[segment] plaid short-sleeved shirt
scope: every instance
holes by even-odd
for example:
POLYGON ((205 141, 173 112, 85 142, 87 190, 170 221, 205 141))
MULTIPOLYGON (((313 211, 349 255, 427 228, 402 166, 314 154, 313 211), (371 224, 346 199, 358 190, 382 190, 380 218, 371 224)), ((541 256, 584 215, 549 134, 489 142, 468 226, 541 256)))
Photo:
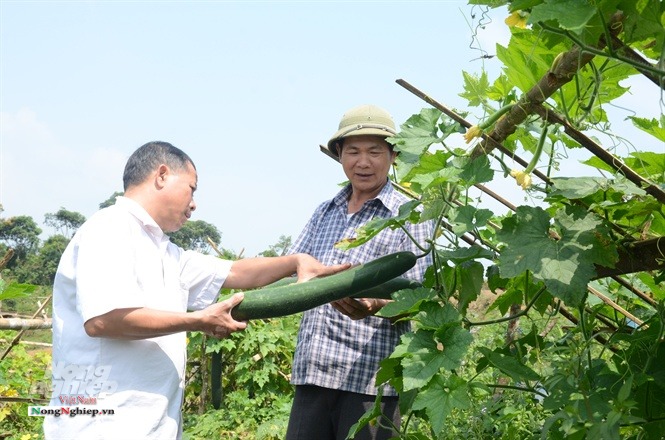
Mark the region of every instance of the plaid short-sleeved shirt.
MULTIPOLYGON (((353 320, 337 311, 329 304, 304 312, 299 331, 291 382, 296 385, 307 384, 365 394, 376 395, 375 376, 381 360, 389 356, 399 342, 400 336, 409 330, 409 323, 392 324, 388 319, 371 316, 361 320, 353 320)), ((348 199, 352 189, 348 185, 331 200, 325 202, 318 207, 291 248, 289 253, 308 253, 326 265, 351 262, 355 264, 363 263, 393 252, 409 250, 417 254, 421 253, 402 229, 385 229, 366 244, 343 252, 333 246, 340 239, 354 237, 356 229, 375 217, 387 218, 397 215, 399 207, 410 199, 397 192, 388 182, 375 198, 366 202, 360 210, 352 215, 348 216, 348 199)), ((433 226, 431 222, 408 226, 411 234, 423 247, 431 236, 433 226)), ((421 281, 425 270, 431 263, 431 258, 420 258, 413 269, 402 275, 408 278, 421 281)), ((389 386, 384 386, 384 395, 396 395, 395 390, 389 386)))

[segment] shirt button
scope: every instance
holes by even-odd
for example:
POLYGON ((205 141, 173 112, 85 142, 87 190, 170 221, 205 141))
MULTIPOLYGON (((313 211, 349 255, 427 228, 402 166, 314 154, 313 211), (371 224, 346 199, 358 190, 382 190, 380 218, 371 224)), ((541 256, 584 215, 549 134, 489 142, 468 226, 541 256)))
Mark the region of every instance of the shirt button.
POLYGON ((319 310, 318 312, 319 314, 323 314, 325 312, 323 310, 319 310))

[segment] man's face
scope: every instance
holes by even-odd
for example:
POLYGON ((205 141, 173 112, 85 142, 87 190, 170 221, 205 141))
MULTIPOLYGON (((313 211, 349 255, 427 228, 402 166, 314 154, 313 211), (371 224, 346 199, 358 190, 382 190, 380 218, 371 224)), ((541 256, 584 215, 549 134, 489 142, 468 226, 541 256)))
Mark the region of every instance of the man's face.
POLYGON ((170 168, 165 176, 164 191, 162 224, 160 225, 165 232, 173 232, 179 230, 191 216, 196 207, 193 196, 197 186, 197 172, 191 164, 188 164, 186 169, 176 171, 170 168))
POLYGON ((391 150, 388 143, 381 137, 368 135, 348 137, 344 139, 341 147, 340 158, 343 169, 353 188, 353 192, 371 194, 378 193, 385 183, 391 165, 395 159, 396 153, 391 150))

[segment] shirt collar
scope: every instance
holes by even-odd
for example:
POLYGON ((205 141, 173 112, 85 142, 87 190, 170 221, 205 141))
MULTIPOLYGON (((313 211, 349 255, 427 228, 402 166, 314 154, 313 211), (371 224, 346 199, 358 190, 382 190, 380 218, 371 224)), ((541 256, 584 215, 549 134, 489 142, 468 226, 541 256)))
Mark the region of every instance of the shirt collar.
MULTIPOLYGON (((388 180, 376 197, 365 202, 365 204, 374 200, 378 200, 384 207, 390 211, 393 216, 397 216, 401 202, 396 196, 396 192, 390 182, 388 180)), ((348 200, 352 190, 351 184, 347 184, 333 199, 334 204, 344 206, 348 204, 348 200)))
POLYGON ((122 196, 118 196, 116 199, 115 205, 124 209, 136 218, 142 225, 144 230, 146 230, 155 240, 158 243, 168 238, 152 217, 149 214, 139 203, 132 199, 122 196))

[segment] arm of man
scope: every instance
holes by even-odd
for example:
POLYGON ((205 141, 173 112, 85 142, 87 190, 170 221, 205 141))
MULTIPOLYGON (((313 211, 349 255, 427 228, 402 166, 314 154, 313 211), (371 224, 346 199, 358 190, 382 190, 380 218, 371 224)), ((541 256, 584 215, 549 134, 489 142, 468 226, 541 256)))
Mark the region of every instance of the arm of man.
POLYGON ((129 308, 115 309, 99 316, 94 317, 85 322, 84 327, 88 336, 130 340, 134 340, 162 336, 185 331, 201 331, 211 336, 219 338, 227 337, 232 332, 243 330, 247 327, 247 322, 234 320, 230 314, 232 308, 243 300, 243 293, 237 293, 229 299, 215 303, 204 309, 192 312, 172 312, 146 308, 129 308))
POLYGON ((306 281, 312 278, 330 275, 349 268, 351 264, 345 264, 326 266, 308 254, 299 253, 280 257, 263 257, 243 259, 234 261, 223 285, 224 288, 244 289, 264 286, 285 277, 297 273, 299 282, 306 281))

